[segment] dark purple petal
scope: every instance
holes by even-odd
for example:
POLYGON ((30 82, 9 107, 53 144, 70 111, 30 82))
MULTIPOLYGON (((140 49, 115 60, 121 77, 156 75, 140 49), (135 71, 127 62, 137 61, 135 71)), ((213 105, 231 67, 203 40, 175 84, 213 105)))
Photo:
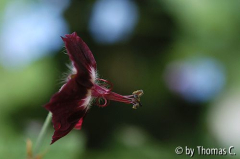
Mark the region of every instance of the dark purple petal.
POLYGON ((91 75, 93 72, 90 71, 94 71, 95 74, 96 68, 96 62, 92 53, 84 41, 78 36, 76 32, 74 32, 74 33, 66 35, 63 37, 62 38, 65 43, 65 44, 69 57, 73 63, 77 71, 77 78, 79 83, 88 87, 90 87, 92 86, 90 81, 88 80, 92 78, 91 75))
POLYGON ((46 109, 52 112, 52 120, 55 131, 53 136, 52 139, 52 143, 53 143, 70 132, 78 122, 86 113, 87 109, 87 105, 83 105, 86 103, 84 99, 87 97, 87 93, 88 89, 83 86, 79 85, 74 79, 71 79, 71 80, 67 82, 68 83, 64 85, 61 90, 52 97, 49 103, 45 105, 46 109))

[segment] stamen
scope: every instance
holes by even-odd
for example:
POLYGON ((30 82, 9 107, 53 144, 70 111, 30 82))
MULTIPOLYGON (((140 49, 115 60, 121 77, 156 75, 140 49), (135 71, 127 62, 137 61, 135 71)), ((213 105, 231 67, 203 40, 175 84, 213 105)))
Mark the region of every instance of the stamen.
POLYGON ((133 94, 133 104, 132 102, 133 106, 132 108, 135 109, 139 108, 141 106, 142 108, 142 104, 140 102, 140 97, 144 94, 143 91, 144 90, 139 90, 135 91, 131 94, 133 94))
POLYGON ((106 88, 108 88, 109 91, 111 91, 113 87, 113 84, 112 83, 108 81, 103 79, 98 78, 95 80, 105 82, 102 84, 100 84, 106 88))
POLYGON ((96 100, 96 104, 100 107, 104 107, 108 105, 109 102, 108 101, 105 97, 98 97, 96 100), (104 100, 104 104, 100 104, 100 100, 103 99, 104 100))
POLYGON ((142 105, 140 102, 140 98, 143 94, 143 92, 142 90, 138 90, 133 92, 132 95, 121 95, 111 91, 112 85, 111 83, 103 79, 98 79, 96 80, 102 81, 110 85, 110 89, 107 88, 101 85, 95 84, 93 88, 92 87, 91 95, 96 98, 96 103, 97 105, 103 107, 108 105, 106 104, 110 103, 107 101, 115 101, 122 102, 127 104, 131 104, 134 106, 131 108, 136 109, 142 106, 142 105), (102 99, 104 100, 104 104, 100 104, 100 99, 102 99))
POLYGON ((137 96, 140 97, 144 94, 143 91, 144 90, 139 90, 135 91, 131 94, 135 95, 139 95, 137 96))

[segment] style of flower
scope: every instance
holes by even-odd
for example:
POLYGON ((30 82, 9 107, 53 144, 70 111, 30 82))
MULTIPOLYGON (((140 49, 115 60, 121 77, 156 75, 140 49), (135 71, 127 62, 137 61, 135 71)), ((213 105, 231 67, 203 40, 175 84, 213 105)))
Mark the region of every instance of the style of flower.
POLYGON ((112 84, 106 80, 97 78, 96 67, 96 62, 93 55, 88 47, 84 41, 74 32, 74 33, 66 35, 62 38, 65 44, 67 52, 71 61, 73 66, 65 84, 61 88, 57 93, 53 95, 49 103, 44 106, 46 109, 52 113, 52 121, 55 131, 52 140, 51 144, 68 134, 73 128, 81 129, 82 123, 85 116, 93 100, 95 100, 97 105, 101 107, 107 106, 109 100, 121 102, 128 104, 132 104, 134 109, 138 108, 141 104, 140 102, 140 98, 143 94, 142 90, 133 91, 132 95, 128 95, 124 96, 111 91, 112 89, 112 84), (103 103, 100 101, 103 100, 103 103))

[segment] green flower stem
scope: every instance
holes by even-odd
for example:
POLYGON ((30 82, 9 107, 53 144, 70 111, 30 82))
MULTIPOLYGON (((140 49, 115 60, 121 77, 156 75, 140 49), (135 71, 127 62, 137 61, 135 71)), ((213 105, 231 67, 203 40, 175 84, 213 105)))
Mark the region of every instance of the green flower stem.
POLYGON ((51 122, 51 118, 52 116, 51 112, 49 112, 42 127, 37 139, 34 151, 35 153, 33 154, 37 154, 42 143, 43 138, 46 132, 48 126, 51 122))

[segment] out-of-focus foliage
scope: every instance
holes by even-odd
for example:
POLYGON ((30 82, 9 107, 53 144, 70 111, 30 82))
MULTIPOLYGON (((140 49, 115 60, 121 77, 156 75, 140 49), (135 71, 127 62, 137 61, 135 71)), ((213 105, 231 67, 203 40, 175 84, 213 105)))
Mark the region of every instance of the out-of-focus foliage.
MULTIPOLYGON (((26 158, 26 141, 29 137, 34 143, 48 112, 42 106, 48 102, 52 94, 58 91, 61 86, 63 73, 68 71, 65 64, 69 63, 68 56, 64 52, 63 47, 53 49, 44 45, 49 36, 60 38, 59 33, 64 32, 68 34, 76 31, 81 36, 91 49, 98 64, 99 76, 110 81, 114 84, 113 90, 122 94, 129 94, 136 89, 143 89, 145 94, 142 98, 143 107, 137 110, 133 110, 130 105, 112 102, 108 107, 102 108, 93 105, 86 117, 81 131, 74 130, 69 134, 52 145, 49 145, 53 131, 52 125, 48 131, 41 150, 46 153, 43 157, 54 159, 65 158, 69 159, 86 158, 90 159, 131 158, 145 159, 174 158, 185 158, 190 156, 175 154, 175 148, 179 146, 196 148, 197 145, 212 148, 235 146, 234 151, 237 155, 233 157, 239 159, 240 149, 240 129, 238 125, 240 121, 239 103, 240 89, 240 53, 240 1, 236 0, 229 1, 223 0, 158 0, 154 1, 142 0, 131 1, 127 0, 111 2, 104 0, 81 1, 75 0, 67 1, 63 6, 54 0, 14 1, 0 0, 0 7, 0 126, 0 159, 26 158), (46 33, 35 43, 34 36, 30 36, 29 32, 19 34, 18 39, 26 42, 25 46, 36 46, 39 54, 38 58, 28 59, 28 63, 21 65, 6 64, 3 57, 8 55, 3 49, 4 39, 14 37, 13 31, 3 32, 8 27, 14 28, 14 33, 21 32, 18 26, 6 26, 12 19, 7 18, 10 13, 21 14, 16 10, 9 10, 9 6, 15 3, 33 6, 48 4, 48 10, 44 11, 44 15, 54 14, 52 18, 64 20, 58 31, 54 31, 54 27, 41 27, 37 29, 27 21, 32 15, 25 15, 24 20, 18 19, 18 24, 25 23, 33 33, 46 33), (133 9, 136 19, 128 24, 124 9, 100 9, 105 7, 114 8, 115 3, 123 8, 133 9), (112 42, 110 37, 100 37, 107 33, 105 26, 111 26, 111 33, 117 36, 112 42), (102 15, 97 18, 97 22, 93 23, 96 6, 102 15), (55 5, 55 9, 50 7, 55 5), (114 30, 114 26, 119 29, 114 30)), ((21 47, 14 43, 9 50, 16 50, 12 53, 13 62, 18 60, 21 47)), ((33 56, 34 51, 23 54, 33 56)), ((43 18, 39 23, 48 24, 43 18)), ((195 154, 194 158, 206 157, 195 154)), ((218 158, 221 156, 211 156, 211 158, 218 158)), ((232 158, 228 155, 222 158, 232 158)), ((35 10, 30 7, 32 14, 35 10)))

